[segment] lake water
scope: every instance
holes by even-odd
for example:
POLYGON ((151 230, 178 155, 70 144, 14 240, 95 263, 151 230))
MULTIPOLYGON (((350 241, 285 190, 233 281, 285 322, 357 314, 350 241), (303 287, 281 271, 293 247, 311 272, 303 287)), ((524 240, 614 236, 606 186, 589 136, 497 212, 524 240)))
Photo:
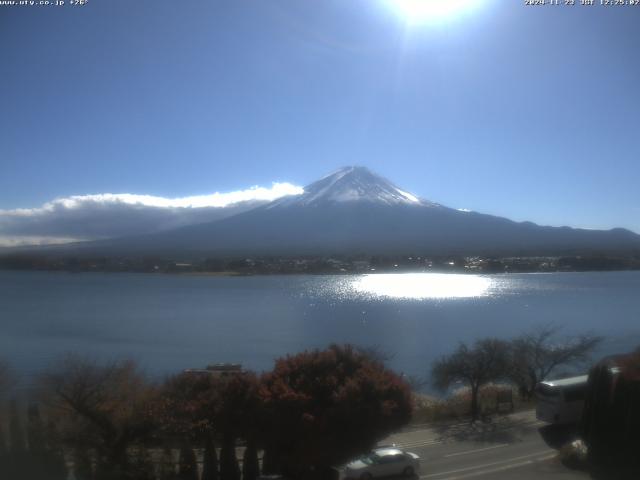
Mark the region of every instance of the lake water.
POLYGON ((432 360, 455 349, 457 343, 485 336, 512 337, 534 326, 551 322, 562 326, 565 335, 591 331, 608 337, 599 354, 630 350, 640 344, 640 272, 570 273, 487 275, 396 274, 392 275, 215 277, 178 275, 22 272, 0 271, 0 356, 10 360, 14 369, 27 378, 67 352, 85 353, 104 359, 127 357, 138 359, 150 374, 161 374, 218 362, 237 362, 258 371, 271 368, 275 357, 335 342, 348 342, 366 346, 377 346, 394 355, 390 366, 408 374, 425 376, 432 360))

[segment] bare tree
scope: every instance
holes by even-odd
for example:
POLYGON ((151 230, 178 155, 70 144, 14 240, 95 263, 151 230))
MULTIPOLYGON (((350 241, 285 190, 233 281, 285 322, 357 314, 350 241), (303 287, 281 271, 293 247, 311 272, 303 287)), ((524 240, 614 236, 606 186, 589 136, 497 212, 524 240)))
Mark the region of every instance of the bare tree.
POLYGON ((530 398, 537 384, 546 378, 556 369, 561 366, 575 365, 587 361, 594 350, 603 341, 602 337, 586 334, 567 339, 558 338, 560 327, 552 325, 544 325, 511 341, 510 379, 518 386, 522 398, 530 398))
POLYGON ((66 441, 88 447, 95 451, 103 478, 128 478, 129 464, 127 450, 132 444, 145 438, 153 429, 152 408, 155 390, 145 379, 133 362, 127 361, 102 365, 83 357, 69 356, 42 377, 43 393, 53 415, 57 415, 66 429, 66 441))
POLYGON ((476 421, 479 415, 478 395, 480 387, 489 382, 505 378, 508 372, 509 352, 509 346, 507 342, 493 338, 487 338, 476 341, 471 348, 462 342, 453 354, 443 357, 433 365, 431 374, 435 384, 439 388, 445 390, 455 384, 460 382, 468 386, 471 392, 471 402, 470 406, 472 421, 476 421))

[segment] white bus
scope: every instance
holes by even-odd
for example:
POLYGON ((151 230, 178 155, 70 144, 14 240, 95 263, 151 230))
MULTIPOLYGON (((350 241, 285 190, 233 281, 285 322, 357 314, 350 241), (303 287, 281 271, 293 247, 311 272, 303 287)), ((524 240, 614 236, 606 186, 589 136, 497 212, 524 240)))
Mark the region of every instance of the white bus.
POLYGON ((539 383, 536 388, 537 405, 536 412, 537 419, 546 422, 554 424, 574 424, 579 422, 582 415, 587 388, 588 375, 583 375, 574 377, 557 380, 546 380, 539 383))

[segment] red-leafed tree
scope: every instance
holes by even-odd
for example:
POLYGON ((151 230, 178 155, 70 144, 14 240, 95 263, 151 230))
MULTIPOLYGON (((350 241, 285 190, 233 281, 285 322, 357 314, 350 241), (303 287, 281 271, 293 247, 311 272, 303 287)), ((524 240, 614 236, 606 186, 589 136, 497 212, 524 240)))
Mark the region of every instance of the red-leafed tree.
MULTIPOLYGON (((240 472, 236 457, 236 452, 235 448, 237 439, 241 438, 245 440, 250 452, 255 452, 257 438, 260 434, 261 419, 264 413, 259 395, 259 382, 257 376, 251 372, 246 372, 221 378, 218 382, 221 399, 215 422, 222 438, 220 457, 220 480, 240 480, 240 472)), ((249 476, 245 470, 245 478, 249 476)))
POLYGON ((396 374, 388 369, 379 361, 351 346, 332 345, 325 350, 313 350, 278 359, 273 371, 264 376, 261 394, 270 424, 265 430, 266 454, 282 472, 293 478, 320 478, 333 467, 369 450, 381 439, 409 422, 412 411, 412 397, 408 385, 396 374))
POLYGON ((173 437, 177 439, 196 439, 203 438, 213 430, 213 422, 220 401, 214 378, 207 374, 182 373, 169 378, 164 384, 161 390, 160 399, 157 404, 155 414, 159 420, 164 436, 173 437))
MULTIPOLYGON (((257 376, 249 371, 223 377, 219 377, 206 373, 191 373, 187 372, 169 379, 164 386, 159 415, 168 435, 188 439, 204 446, 209 445, 209 454, 216 455, 212 442, 214 438, 220 441, 221 449, 219 465, 221 480, 239 480, 240 472, 236 456, 236 441, 241 438, 245 440, 248 446, 255 447, 260 429, 260 417, 263 412, 259 395, 259 382, 257 376)), ((208 465, 207 477, 216 478, 216 473, 211 470, 212 466, 208 465)))

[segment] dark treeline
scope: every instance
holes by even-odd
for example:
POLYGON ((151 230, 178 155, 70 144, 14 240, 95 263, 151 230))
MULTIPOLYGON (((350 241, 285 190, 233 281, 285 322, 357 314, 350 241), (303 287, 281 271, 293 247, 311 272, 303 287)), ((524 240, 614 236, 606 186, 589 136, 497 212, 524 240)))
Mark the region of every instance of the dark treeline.
POLYGON ((0 477, 15 480, 63 480, 70 472, 76 480, 254 480, 261 474, 283 474, 290 479, 322 479, 335 477, 335 466, 369 450, 380 440, 409 422, 412 410, 411 390, 402 379, 365 351, 354 347, 333 345, 325 350, 313 350, 279 359, 272 370, 261 375, 246 370, 223 375, 214 369, 182 372, 161 382, 150 382, 132 361, 103 364, 75 356, 68 357, 51 367, 37 382, 37 403, 32 403, 24 413, 12 402, 0 436, 0 477))
POLYGON ((331 256, 243 257, 190 258, 182 260, 160 257, 61 257, 22 253, 13 253, 0 256, 0 269, 88 272, 195 273, 216 273, 249 275, 264 274, 324 274, 388 272, 512 273, 579 271, 611 271, 640 269, 640 256, 613 256, 601 254, 555 257, 469 257, 455 256, 435 257, 420 255, 335 255, 331 256))

